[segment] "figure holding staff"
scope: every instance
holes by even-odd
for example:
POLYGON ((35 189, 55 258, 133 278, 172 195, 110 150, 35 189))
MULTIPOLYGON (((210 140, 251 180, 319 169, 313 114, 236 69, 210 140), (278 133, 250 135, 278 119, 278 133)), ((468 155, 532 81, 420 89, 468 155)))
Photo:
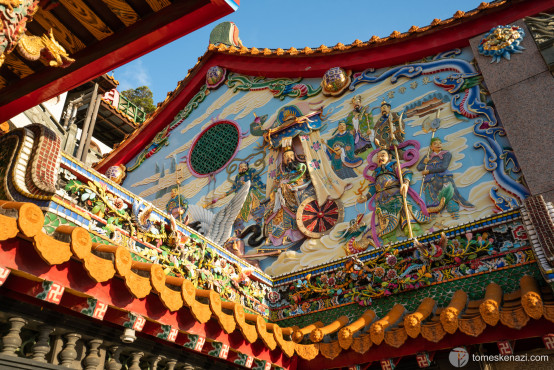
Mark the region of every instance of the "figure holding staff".
POLYGON ((379 136, 374 142, 381 148, 371 153, 370 157, 376 154, 376 163, 371 163, 363 174, 370 182, 367 196, 360 196, 357 202, 366 202, 369 198, 369 207, 374 210, 371 221, 371 228, 366 232, 371 232, 374 243, 379 246, 378 235, 385 244, 396 241, 396 232, 399 227, 410 239, 423 231, 419 225, 428 222, 430 218, 423 202, 416 192, 409 188, 412 177, 412 172, 401 166, 398 147, 401 146, 397 139, 404 140, 404 124, 402 120, 402 115, 392 114, 390 110, 390 105, 384 102, 382 106, 382 115, 375 129, 379 136), (374 169, 372 176, 366 175, 367 169, 374 169))

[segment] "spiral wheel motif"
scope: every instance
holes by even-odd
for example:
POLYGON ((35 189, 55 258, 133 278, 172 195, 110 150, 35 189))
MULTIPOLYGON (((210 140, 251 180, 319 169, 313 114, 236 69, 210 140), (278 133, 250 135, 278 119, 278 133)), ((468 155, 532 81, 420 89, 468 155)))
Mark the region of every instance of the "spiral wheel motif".
POLYGON ((344 217, 344 208, 342 202, 339 200, 328 200, 320 206, 315 197, 309 197, 300 204, 296 216, 297 224, 301 232, 307 236, 313 238, 319 238, 329 233, 333 229, 335 225, 343 221, 344 217))

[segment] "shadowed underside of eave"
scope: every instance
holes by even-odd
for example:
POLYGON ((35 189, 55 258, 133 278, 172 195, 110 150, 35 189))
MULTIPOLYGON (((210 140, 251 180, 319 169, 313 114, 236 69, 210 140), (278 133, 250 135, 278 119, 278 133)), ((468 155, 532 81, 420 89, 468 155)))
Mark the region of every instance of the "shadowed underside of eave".
POLYGON ((16 50, 6 55, 6 59, 0 70, 0 122, 8 119, 26 109, 60 94, 164 45, 228 14, 235 10, 226 2, 212 2, 208 0, 101 0, 61 0, 53 7, 47 10, 39 8, 31 21, 27 23, 27 34, 39 36, 47 34, 51 28, 55 38, 75 62, 67 68, 52 68, 43 61, 28 61, 16 50))

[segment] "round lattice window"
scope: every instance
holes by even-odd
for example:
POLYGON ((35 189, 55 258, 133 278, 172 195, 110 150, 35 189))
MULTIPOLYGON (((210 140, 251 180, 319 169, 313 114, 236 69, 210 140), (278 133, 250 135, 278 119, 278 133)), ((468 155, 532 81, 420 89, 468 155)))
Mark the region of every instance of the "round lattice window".
POLYGON ((238 149, 240 142, 240 135, 238 126, 234 122, 226 121, 220 121, 213 124, 200 133, 193 144, 189 154, 189 165, 191 172, 197 176, 202 177, 217 173, 222 170, 235 155, 238 149))

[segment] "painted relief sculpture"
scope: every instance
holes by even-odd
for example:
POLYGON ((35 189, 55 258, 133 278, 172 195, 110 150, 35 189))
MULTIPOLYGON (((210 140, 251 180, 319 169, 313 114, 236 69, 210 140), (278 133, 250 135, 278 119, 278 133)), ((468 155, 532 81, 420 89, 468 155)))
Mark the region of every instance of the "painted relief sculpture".
MULTIPOLYGON (((343 179, 357 177, 358 175, 354 170, 354 168, 358 167, 363 163, 363 159, 355 157, 355 139, 351 131, 347 131, 347 125, 344 121, 340 121, 333 137, 327 141, 327 152, 333 169, 339 178, 343 179)), ((357 131, 358 138, 358 142, 361 143, 361 148, 366 148, 368 142, 361 138, 357 131)))
POLYGON ((248 196, 251 183, 247 180, 236 193, 232 200, 216 214, 204 208, 194 204, 189 205, 189 214, 194 221, 200 221, 201 231, 206 237, 219 245, 223 245, 226 240, 228 240, 232 233, 232 227, 234 222, 242 208, 248 196))
POLYGON ((127 171, 131 172, 137 169, 144 161, 160 151, 162 149, 169 144, 168 140, 173 130, 175 130, 198 106, 203 101, 204 101, 209 92, 207 85, 204 85, 196 95, 191 100, 183 110, 176 116, 172 122, 156 135, 146 148, 145 147, 137 157, 132 165, 128 164, 127 171))
POLYGON ((439 195, 444 188, 451 187, 453 195, 451 199, 446 204, 446 209, 454 217, 458 217, 456 213, 460 210, 460 206, 473 208, 473 205, 461 196, 454 182, 452 173, 448 171, 448 167, 452 159, 452 155, 449 151, 442 150, 442 140, 436 137, 431 140, 430 150, 429 154, 422 159, 418 164, 417 169, 422 172, 423 178, 422 192, 424 193, 426 205, 430 207, 439 205, 441 200, 439 195))
POLYGON ((313 194, 314 192, 307 170, 306 164, 298 161, 295 153, 291 147, 284 147, 282 154, 282 162, 278 169, 274 179, 274 186, 270 194, 269 201, 266 206, 265 219, 265 226, 268 236, 267 243, 271 243, 275 246, 285 245, 302 239, 304 236, 296 224, 296 212, 300 203, 305 199, 313 194))
POLYGON ((269 90, 274 97, 283 100, 287 97, 297 97, 301 99, 306 99, 321 93, 321 87, 315 88, 308 84, 300 83, 303 78, 285 78, 267 79, 263 77, 249 77, 236 74, 230 74, 226 82, 227 86, 235 91, 235 92, 240 90, 244 91, 269 90))
MULTIPOLYGON (((509 144, 491 106, 481 92, 482 77, 470 62, 469 49, 448 51, 411 64, 353 73, 335 67, 326 77, 301 79, 293 76, 264 77, 241 75, 229 69, 226 75, 217 72, 209 83, 219 84, 205 94, 205 85, 160 134, 172 132, 185 141, 168 139, 147 156, 138 155, 136 162, 154 155, 159 159, 143 169, 144 174, 131 172, 130 186, 162 209, 172 200, 171 188, 179 184, 183 198, 190 204, 202 205, 215 213, 222 212, 241 190, 244 183, 251 182, 248 194, 230 225, 229 239, 221 241, 229 251, 275 276, 353 254, 366 253, 383 245, 400 242, 480 217, 486 217, 493 209, 508 210, 522 198, 526 192, 509 144), (158 172, 155 167, 167 168, 164 158, 189 158, 192 152, 205 152, 203 158, 215 158, 214 146, 236 148, 236 152, 215 171, 205 171, 207 177, 199 176, 199 171, 185 170, 176 178, 176 171, 158 172), (212 138, 201 147, 193 143, 215 122, 233 122, 238 140, 212 138)), ((194 212, 189 205, 188 216, 195 221, 194 212)))
POLYGON ((353 72, 349 70, 347 71, 340 67, 333 67, 326 71, 323 77, 321 82, 322 90, 323 94, 329 96, 340 96, 347 88, 351 81, 351 74, 353 72))
POLYGON ((415 192, 409 188, 412 177, 412 172, 402 167, 401 174, 398 170, 399 165, 391 152, 385 149, 380 149, 377 153, 377 164, 369 167, 375 168, 372 176, 368 178, 370 182, 367 196, 360 197, 359 201, 363 202, 369 199, 370 204, 374 202, 375 208, 371 221, 371 228, 372 238, 375 245, 380 245, 377 236, 381 238, 385 244, 396 240, 396 232, 399 228, 406 235, 411 237, 419 234, 423 231, 419 225, 429 221, 430 217, 425 206, 415 192))
MULTIPOLYGON (((138 227, 138 232, 140 233, 141 237, 147 240, 158 239, 162 239, 162 237, 165 237, 165 227, 156 227, 156 220, 152 217, 153 205, 148 204, 143 208, 142 202, 136 201, 133 205, 132 211, 133 213, 132 218, 134 222, 138 227)), ((131 230, 133 231, 132 223, 128 223, 131 225, 131 230)))
MULTIPOLYGON (((324 143, 319 134, 322 124, 319 111, 303 114, 298 106, 286 106, 278 112, 277 119, 264 134, 264 139, 273 147, 269 158, 267 195, 269 199, 264 217, 268 243, 279 246, 291 241, 296 241, 304 238, 304 234, 299 230, 298 219, 302 219, 304 210, 300 205, 312 196, 317 202, 318 206, 322 206, 329 200, 338 199, 349 185, 335 174, 331 167, 324 147, 324 143), (297 153, 297 147, 302 149, 302 153, 297 153)), ((303 230, 311 233, 310 227, 303 230)), ((321 217, 326 216, 321 212, 321 217)))
MULTIPOLYGON (((238 173, 232 181, 232 187, 223 195, 226 197, 238 191, 242 186, 248 182, 250 182, 250 188, 246 199, 235 221, 234 226, 235 231, 243 231, 245 223, 246 223, 253 219, 256 224, 261 224, 264 213, 264 206, 262 203, 265 198, 266 187, 261 180, 259 172, 254 169, 249 167, 249 163, 244 161, 239 164, 238 173)), ((212 203, 216 204, 221 198, 215 198, 212 203)))
MULTIPOLYGON (((109 179, 116 183, 117 184, 121 184, 124 179, 125 179, 126 175, 126 167, 123 165, 119 165, 117 166, 112 166, 106 171, 104 175, 109 179)), ((114 91, 116 91, 115 88, 114 91)))
POLYGON ((260 268, 259 261, 255 258, 258 257, 265 256, 269 254, 272 255, 278 254, 281 252, 278 250, 273 252, 263 253, 255 255, 245 255, 245 243, 240 237, 240 230, 236 230, 234 235, 229 238, 223 245, 226 249, 238 257, 243 259, 249 263, 253 266, 260 268))
POLYGON ((405 133, 404 121, 399 117, 398 113, 394 112, 391 113, 391 105, 385 101, 382 101, 380 109, 382 113, 375 124, 375 133, 374 138, 376 146, 383 148, 391 148, 395 145, 404 141, 405 133))
POLYGON ((186 213, 188 209, 188 201, 183 195, 179 193, 179 189, 180 188, 176 187, 171 190, 171 199, 167 202, 166 207, 166 211, 176 219, 186 224, 188 220, 186 218, 186 213))
POLYGON ((347 116, 346 121, 347 129, 351 131, 354 137, 355 147, 354 151, 357 155, 362 153, 369 149, 373 148, 372 143, 374 139, 373 130, 374 126, 373 119, 369 106, 363 106, 361 96, 357 94, 351 101, 354 109, 347 116))
MULTIPOLYGON (((501 194, 498 188, 490 188, 490 195, 499 210, 509 210, 527 195, 528 191, 521 183, 519 166, 511 164, 513 156, 511 149, 502 146, 497 137, 506 135, 504 129, 498 125, 493 109, 481 100, 480 85, 481 78, 475 67, 465 60, 454 57, 462 53, 460 50, 453 50, 436 55, 430 62, 422 63, 414 63, 407 66, 398 66, 390 69, 378 76, 374 76, 375 70, 370 68, 363 72, 354 75, 350 90, 363 83, 374 84, 389 80, 393 85, 403 78, 415 79, 423 74, 438 74, 446 70, 456 72, 441 76, 436 76, 433 81, 434 84, 446 90, 451 96, 450 108, 459 119, 475 119, 473 130, 474 134, 484 140, 475 143, 473 147, 483 149, 485 153, 485 169, 492 173, 495 180, 509 194, 501 194), (503 169, 513 167, 512 176, 507 174, 503 169)), ((410 85, 417 89, 417 80, 410 85)))
POLYGON ((2 31, 0 34, 0 65, 1 67, 7 55, 17 48, 21 56, 30 61, 35 61, 42 57, 46 60, 51 67, 67 67, 74 61, 60 44, 55 39, 51 28, 48 35, 36 36, 26 34, 26 23, 32 21, 32 18, 39 8, 39 0, 0 0, 0 24, 2 24, 2 31))

